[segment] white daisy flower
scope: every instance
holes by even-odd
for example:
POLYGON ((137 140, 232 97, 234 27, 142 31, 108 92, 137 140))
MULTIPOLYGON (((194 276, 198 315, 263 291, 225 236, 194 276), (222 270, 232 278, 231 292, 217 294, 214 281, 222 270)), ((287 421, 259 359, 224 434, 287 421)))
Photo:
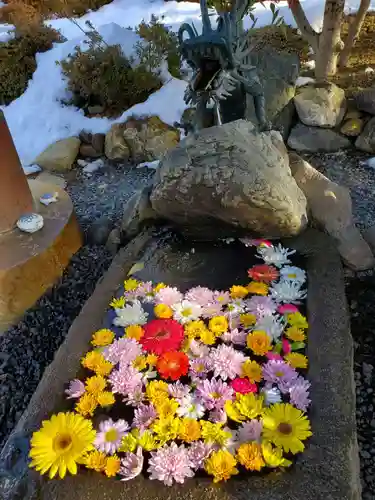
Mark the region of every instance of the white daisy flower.
POLYGON ((130 325, 142 325, 147 322, 148 314, 149 313, 145 312, 141 304, 137 299, 130 304, 126 304, 123 308, 115 308, 116 316, 113 321, 113 324, 116 326, 126 327, 130 325))
POLYGON ((257 256, 264 260, 265 263, 269 265, 272 264, 276 266, 276 267, 280 267, 286 264, 290 264, 291 262, 288 257, 297 251, 285 248, 280 244, 279 244, 275 246, 262 246, 258 247, 257 252, 257 256))
POLYGON ((200 305, 190 301, 186 300, 182 300, 182 301, 171 306, 174 312, 173 318, 177 321, 183 324, 199 319, 202 313, 202 309, 200 305))
POLYGON ((282 399, 281 394, 278 388, 274 387, 268 389, 264 387, 261 391, 261 392, 264 397, 264 402, 266 406, 270 406, 271 404, 280 403, 282 399))
POLYGON ((270 289, 270 296, 278 303, 282 302, 287 303, 294 303, 298 304, 302 299, 306 298, 306 291, 301 290, 301 285, 299 282, 283 281, 285 280, 279 282, 272 285, 270 289))
POLYGON ((241 299, 234 299, 229 303, 227 304, 226 315, 229 316, 234 317, 243 313, 245 309, 245 304, 243 300, 241 299))
POLYGON ((180 401, 180 405, 176 412, 180 417, 184 417, 189 418, 196 420, 202 418, 205 412, 205 406, 199 402, 195 397, 190 394, 185 395, 180 401))
POLYGON ((281 280, 285 281, 289 281, 298 283, 301 285, 305 283, 306 279, 306 272, 300 268, 295 266, 284 266, 280 271, 280 276, 281 280))
POLYGON ((270 336, 274 342, 277 342, 281 336, 284 330, 285 324, 283 318, 272 315, 266 315, 259 319, 254 326, 254 330, 262 330, 266 332, 270 336))

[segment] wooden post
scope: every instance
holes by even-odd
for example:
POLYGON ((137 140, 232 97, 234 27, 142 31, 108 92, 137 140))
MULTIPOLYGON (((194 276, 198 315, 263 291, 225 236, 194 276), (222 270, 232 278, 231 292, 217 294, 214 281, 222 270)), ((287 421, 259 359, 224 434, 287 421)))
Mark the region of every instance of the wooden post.
POLYGON ((4 113, 0 109, 0 234, 13 229, 17 221, 22 214, 33 211, 33 198, 17 152, 11 135, 5 119, 4 113))

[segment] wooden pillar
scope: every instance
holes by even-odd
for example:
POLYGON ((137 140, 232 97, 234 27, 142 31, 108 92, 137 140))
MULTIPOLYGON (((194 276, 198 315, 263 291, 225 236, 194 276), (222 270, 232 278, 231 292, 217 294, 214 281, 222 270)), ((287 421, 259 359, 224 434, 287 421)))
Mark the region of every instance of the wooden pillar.
POLYGON ((0 109, 0 234, 13 229, 17 221, 22 214, 33 211, 33 198, 28 183, 27 179, 24 173, 11 135, 5 119, 4 113, 0 109))

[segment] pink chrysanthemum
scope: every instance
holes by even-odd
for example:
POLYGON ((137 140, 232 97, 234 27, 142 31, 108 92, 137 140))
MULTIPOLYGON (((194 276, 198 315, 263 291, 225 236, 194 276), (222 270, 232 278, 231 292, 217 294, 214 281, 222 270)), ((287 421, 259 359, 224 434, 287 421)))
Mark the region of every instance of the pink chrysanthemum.
POLYGON ((222 306, 220 303, 214 302, 202 308, 202 317, 206 319, 209 319, 215 316, 218 316, 222 314, 222 306))
POLYGON ((134 410, 134 417, 132 425, 133 428, 137 428, 143 431, 147 429, 157 417, 157 412, 152 404, 147 405, 143 404, 140 404, 139 407, 134 410))
POLYGON ((209 414, 209 421, 213 422, 214 423, 219 423, 224 424, 227 422, 228 418, 226 413, 225 410, 221 409, 213 409, 209 414))
POLYGON ((109 377, 109 381, 112 386, 112 392, 121 394, 127 397, 129 393, 133 393, 141 388, 142 384, 142 372, 140 372, 131 366, 121 367, 119 368, 121 369, 112 371, 109 377))
POLYGON ((185 295, 185 299, 191 302, 195 303, 199 305, 203 308, 214 302, 214 296, 213 291, 205 287, 198 286, 190 289, 185 295))
POLYGON ((178 380, 177 382, 169 384, 168 387, 168 391, 170 396, 175 399, 180 400, 187 396, 189 394, 190 390, 190 386, 186 385, 182 383, 178 380))
POLYGON ((145 302, 150 302, 154 300, 153 288, 153 284, 150 280, 149 282, 144 282, 140 283, 136 290, 137 297, 142 301, 145 302))
POLYGON ((198 341, 193 339, 189 344, 189 348, 188 355, 190 359, 195 358, 201 358, 206 357, 208 356, 210 352, 210 348, 206 345, 201 342, 198 341))
POLYGON ((115 453, 121 445, 121 440, 126 434, 129 428, 128 423, 124 420, 119 420, 115 422, 111 418, 99 424, 99 432, 97 432, 96 437, 94 441, 94 445, 98 450, 111 455, 115 453))
POLYGON ((298 376, 298 374, 295 369, 283 361, 271 360, 263 365, 263 377, 266 383, 270 384, 275 383, 277 384, 281 392, 285 393, 289 391, 290 384, 296 380, 298 376))
POLYGON ((78 398, 79 398, 84 394, 85 390, 85 386, 83 382, 78 379, 73 379, 75 380, 70 381, 69 388, 64 391, 67 395, 67 399, 78 398))
POLYGON ((263 427, 262 422, 256 419, 253 419, 244 423, 238 428, 237 433, 237 440, 241 443, 247 443, 253 441, 260 442, 261 435, 263 427))
POLYGON ((232 344, 241 345, 246 345, 246 340, 249 332, 236 328, 228 332, 225 332, 221 337, 221 339, 225 342, 234 343, 232 344))
POLYGON ((222 344, 215 348, 211 349, 208 358, 210 367, 214 372, 214 377, 220 377, 224 380, 233 379, 241 374, 242 369, 242 365, 246 358, 242 353, 234 349, 233 347, 222 344))
POLYGON ((290 399, 291 404, 292 404, 302 411, 307 411, 308 408, 311 402, 309 398, 309 389, 311 385, 309 381, 300 376, 292 383, 289 389, 290 399))
POLYGON ((134 361, 136 357, 142 354, 142 348, 140 344, 134 339, 130 338, 121 338, 114 341, 111 345, 104 349, 103 354, 106 360, 114 364, 120 363, 124 366, 128 365, 134 361))
POLYGON ((171 486, 174 481, 178 483, 184 483, 185 479, 189 477, 193 477, 194 473, 192 469, 192 463, 189 457, 188 451, 184 445, 178 446, 174 442, 170 445, 166 445, 156 451, 151 452, 151 457, 149 460, 149 465, 148 470, 151 480, 156 479, 163 482, 166 486, 171 486))
POLYGON ((194 382, 198 382, 199 380, 207 377, 207 373, 209 370, 209 364, 206 358, 203 357, 201 358, 194 359, 190 361, 189 370, 189 375, 192 381, 194 382))
POLYGON ((214 294, 214 300, 222 306, 226 305, 231 301, 231 297, 229 292, 227 291, 215 291, 214 294))
POLYGON ((266 316, 271 315, 276 312, 277 308, 276 302, 267 296, 252 296, 251 298, 245 301, 247 311, 255 315, 258 320, 266 316))
POLYGON ((158 304, 164 304, 170 306, 171 306, 182 301, 183 297, 183 296, 179 290, 175 287, 168 287, 168 286, 159 290, 155 295, 155 303, 158 304))
POLYGON ((123 400, 126 404, 134 407, 138 407, 145 399, 145 394, 142 389, 142 385, 137 385, 132 389, 131 389, 129 393, 125 396, 123 400))
POLYGON ((141 472, 143 467, 144 461, 143 453, 141 447, 138 447, 136 453, 137 454, 131 453, 125 453, 125 457, 121 461, 121 467, 119 473, 123 477, 122 481, 127 481, 133 479, 138 476, 141 472))
POLYGON ((203 403, 208 410, 214 409, 222 409, 224 405, 227 400, 232 400, 234 393, 233 389, 225 382, 219 379, 212 378, 211 380, 205 379, 207 380, 200 381, 197 385, 196 395, 203 403))
POLYGON ((188 450, 188 454, 191 465, 194 470, 196 470, 202 467, 205 461, 213 451, 213 447, 211 444, 207 444, 201 441, 197 441, 192 443, 188 450))

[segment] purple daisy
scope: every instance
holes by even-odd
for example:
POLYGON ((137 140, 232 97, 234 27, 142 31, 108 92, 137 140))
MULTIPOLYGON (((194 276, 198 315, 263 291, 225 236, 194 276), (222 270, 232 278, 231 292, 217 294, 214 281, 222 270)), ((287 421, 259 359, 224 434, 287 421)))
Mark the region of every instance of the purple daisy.
POLYGON ((222 344, 216 348, 212 348, 208 357, 209 366, 214 372, 214 377, 220 377, 224 380, 233 379, 241 374, 242 369, 242 365, 246 358, 243 354, 232 347, 222 344))
POLYGON ((248 332, 244 330, 241 330, 237 328, 225 333, 221 336, 221 339, 225 342, 227 342, 232 343, 238 345, 246 345, 246 341, 248 334, 248 332))
POLYGON ((178 446, 174 441, 170 445, 166 445, 156 451, 152 452, 148 463, 149 463, 148 471, 152 480, 156 479, 163 482, 166 486, 171 486, 174 481, 178 483, 184 483, 185 479, 194 476, 194 473, 192 469, 192 463, 189 457, 188 451, 184 445, 178 446))
POLYGON ((207 377, 207 373, 209 370, 209 364, 207 359, 203 357, 191 360, 189 364, 189 375, 192 381, 196 383, 197 382, 201 379, 205 378, 207 377))
POLYGON ((185 299, 191 302, 195 303, 199 305, 203 308, 207 306, 212 303, 213 303, 214 299, 214 295, 212 290, 211 290, 206 287, 197 286, 192 288, 188 290, 185 296, 185 299))
POLYGON ((289 389, 290 399, 291 404, 292 404, 302 411, 307 411, 308 408, 311 402, 309 398, 309 390, 311 386, 310 382, 299 375, 298 378, 291 384, 289 389))
POLYGON ((140 404, 139 407, 134 410, 134 417, 132 425, 133 428, 138 428, 142 431, 146 430, 153 422, 157 416, 157 412, 152 404, 147 405, 145 404, 140 404))
POLYGON ((213 378, 210 380, 206 380, 200 381, 197 385, 196 395, 202 402, 208 410, 217 409, 223 409, 224 405, 227 400, 232 400, 234 392, 232 388, 225 382, 220 379, 213 378))
POLYGON ((67 395, 67 399, 78 398, 79 398, 84 394, 85 390, 85 386, 83 382, 78 379, 73 379, 75 380, 70 381, 69 388, 64 391, 67 395))
POLYGON ((202 467, 205 461, 209 456, 213 450, 213 446, 205 443, 201 441, 197 441, 192 443, 188 450, 188 456, 194 470, 196 470, 202 467))
POLYGON ((254 296, 249 299, 245 301, 247 311, 255 315, 258 320, 266 316, 274 314, 277 310, 277 306, 276 302, 267 296, 254 296))
POLYGON ((168 387, 169 395, 173 398, 180 400, 187 396, 189 394, 190 390, 190 386, 186 385, 182 383, 179 380, 176 382, 168 385, 168 387))
POLYGON ((263 426, 262 422, 256 419, 253 419, 244 423, 238 428, 237 433, 237 440, 241 443, 247 443, 253 441, 260 442, 261 433, 262 433, 263 426))
POLYGON ((275 383, 277 384, 281 392, 287 393, 292 382, 293 382, 298 378, 298 374, 295 369, 283 361, 277 360, 271 360, 263 365, 263 377, 266 383, 270 384, 275 383))
POLYGON ((124 420, 119 420, 115 422, 111 419, 107 420, 99 424, 99 430, 94 441, 94 445, 98 450, 111 455, 115 453, 121 445, 122 438, 126 435, 126 433, 129 429, 128 423, 124 420))
POLYGON ((222 306, 226 305, 230 302, 231 298, 230 293, 227 291, 215 291, 214 294, 214 300, 222 306))
POLYGON ((214 423, 219 423, 224 424, 226 423, 228 419, 225 410, 221 409, 213 409, 209 414, 209 420, 214 423))

